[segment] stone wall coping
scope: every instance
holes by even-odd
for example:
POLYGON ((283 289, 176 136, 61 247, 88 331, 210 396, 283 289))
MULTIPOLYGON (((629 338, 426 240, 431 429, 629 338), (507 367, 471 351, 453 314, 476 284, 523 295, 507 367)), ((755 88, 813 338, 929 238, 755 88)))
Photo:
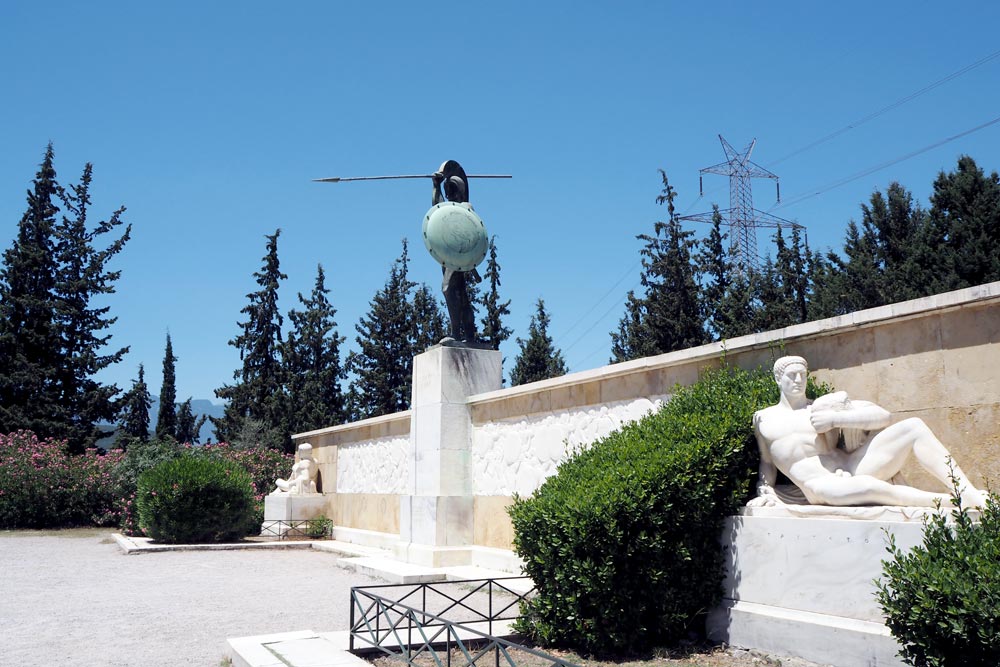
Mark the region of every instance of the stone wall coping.
POLYGON ((695 347, 577 372, 550 379, 470 396, 468 403, 481 406, 546 391, 607 380, 640 372, 655 371, 680 365, 717 359, 724 354, 730 355, 753 350, 766 349, 787 339, 803 340, 834 335, 845 330, 872 327, 890 320, 902 321, 978 305, 1000 299, 1000 281, 873 308, 833 317, 715 342, 695 347))
MULTIPOLYGON (((412 411, 407 410, 396 413, 375 417, 301 433, 293 434, 292 439, 296 442, 327 436, 346 436, 354 432, 367 431, 371 433, 383 432, 387 435, 391 432, 397 432, 400 425, 405 423, 405 429, 399 433, 409 433, 409 428, 412 411)), ((363 440, 369 438, 363 437, 352 438, 344 437, 339 439, 350 442, 363 440)))

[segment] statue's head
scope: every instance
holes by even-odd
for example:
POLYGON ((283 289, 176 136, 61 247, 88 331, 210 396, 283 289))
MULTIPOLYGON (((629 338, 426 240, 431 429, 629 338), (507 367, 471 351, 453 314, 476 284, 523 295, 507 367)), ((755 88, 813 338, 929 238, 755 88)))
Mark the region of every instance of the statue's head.
POLYGON ((299 445, 298 450, 299 457, 303 459, 311 458, 313 448, 311 444, 307 443, 299 445))
POLYGON ((808 371, 807 361, 801 356, 785 356, 776 360, 773 367, 774 378, 782 393, 786 395, 804 394, 806 387, 806 378, 808 371))
POLYGON ((453 202, 468 202, 467 186, 465 182, 460 176, 454 175, 446 179, 443 184, 444 192, 446 199, 453 202))

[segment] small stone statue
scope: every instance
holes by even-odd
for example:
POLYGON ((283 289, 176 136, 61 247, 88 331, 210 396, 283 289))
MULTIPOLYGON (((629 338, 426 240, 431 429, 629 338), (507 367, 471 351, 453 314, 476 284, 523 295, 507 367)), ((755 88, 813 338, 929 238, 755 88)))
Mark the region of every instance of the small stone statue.
POLYGON ((783 503, 774 487, 777 472, 781 471, 797 486, 809 504, 841 506, 879 505, 925 507, 948 506, 951 496, 944 493, 935 493, 891 482, 911 456, 934 477, 950 487, 954 475, 964 506, 981 507, 985 501, 984 493, 974 487, 963 471, 951 461, 949 452, 920 418, 911 418, 892 424, 889 412, 871 402, 849 399, 846 392, 838 392, 810 401, 806 398, 807 362, 800 356, 785 356, 774 362, 773 373, 782 395, 779 403, 754 413, 753 425, 761 456, 757 498, 750 501, 749 506, 771 506, 783 503))
POLYGON ((276 480, 275 484, 277 488, 271 495, 298 495, 310 493, 317 493, 316 480, 318 470, 316 461, 312 457, 312 445, 305 443, 298 447, 298 460, 293 466, 288 480, 280 479, 276 480))
MULTIPOLYGON (((443 276, 442 288, 448 310, 451 327, 451 338, 460 343, 476 343, 476 332, 473 308, 468 295, 467 280, 477 283, 482 280, 475 267, 468 271, 454 270, 442 264, 443 276)), ((460 165, 452 159, 443 164, 439 170, 432 175, 433 188, 432 205, 438 205, 445 201, 468 204, 469 200, 468 178, 460 165)))

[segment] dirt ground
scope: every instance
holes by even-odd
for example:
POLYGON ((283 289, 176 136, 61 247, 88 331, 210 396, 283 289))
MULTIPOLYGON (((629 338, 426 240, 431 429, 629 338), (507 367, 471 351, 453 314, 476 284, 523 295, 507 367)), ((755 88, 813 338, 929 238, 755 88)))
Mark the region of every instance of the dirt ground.
POLYGON ((76 529, 59 531, 0 531, 0 666, 45 667, 52 665, 97 667, 197 665, 201 667, 219 665, 226 647, 225 638, 302 630, 330 631, 349 628, 349 587, 382 582, 336 567, 336 555, 309 550, 167 552, 125 556, 115 544, 108 529, 76 529))

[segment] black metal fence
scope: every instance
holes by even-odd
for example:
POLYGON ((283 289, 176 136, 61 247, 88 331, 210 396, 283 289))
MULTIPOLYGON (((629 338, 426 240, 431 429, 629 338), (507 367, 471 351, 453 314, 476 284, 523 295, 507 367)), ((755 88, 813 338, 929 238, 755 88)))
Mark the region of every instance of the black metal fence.
POLYGON ((420 584, 355 587, 351 589, 350 650, 355 653, 389 655, 400 659, 414 667, 481 667, 485 665, 517 667, 527 659, 534 665, 545 667, 577 667, 565 660, 516 643, 496 634, 510 636, 509 623, 518 617, 520 605, 533 591, 519 592, 510 587, 515 580, 525 581, 523 577, 503 578, 420 584))
POLYGON ((280 539, 326 539, 332 537, 333 523, 328 519, 321 518, 305 520, 272 520, 263 522, 260 537, 270 537, 280 539))

